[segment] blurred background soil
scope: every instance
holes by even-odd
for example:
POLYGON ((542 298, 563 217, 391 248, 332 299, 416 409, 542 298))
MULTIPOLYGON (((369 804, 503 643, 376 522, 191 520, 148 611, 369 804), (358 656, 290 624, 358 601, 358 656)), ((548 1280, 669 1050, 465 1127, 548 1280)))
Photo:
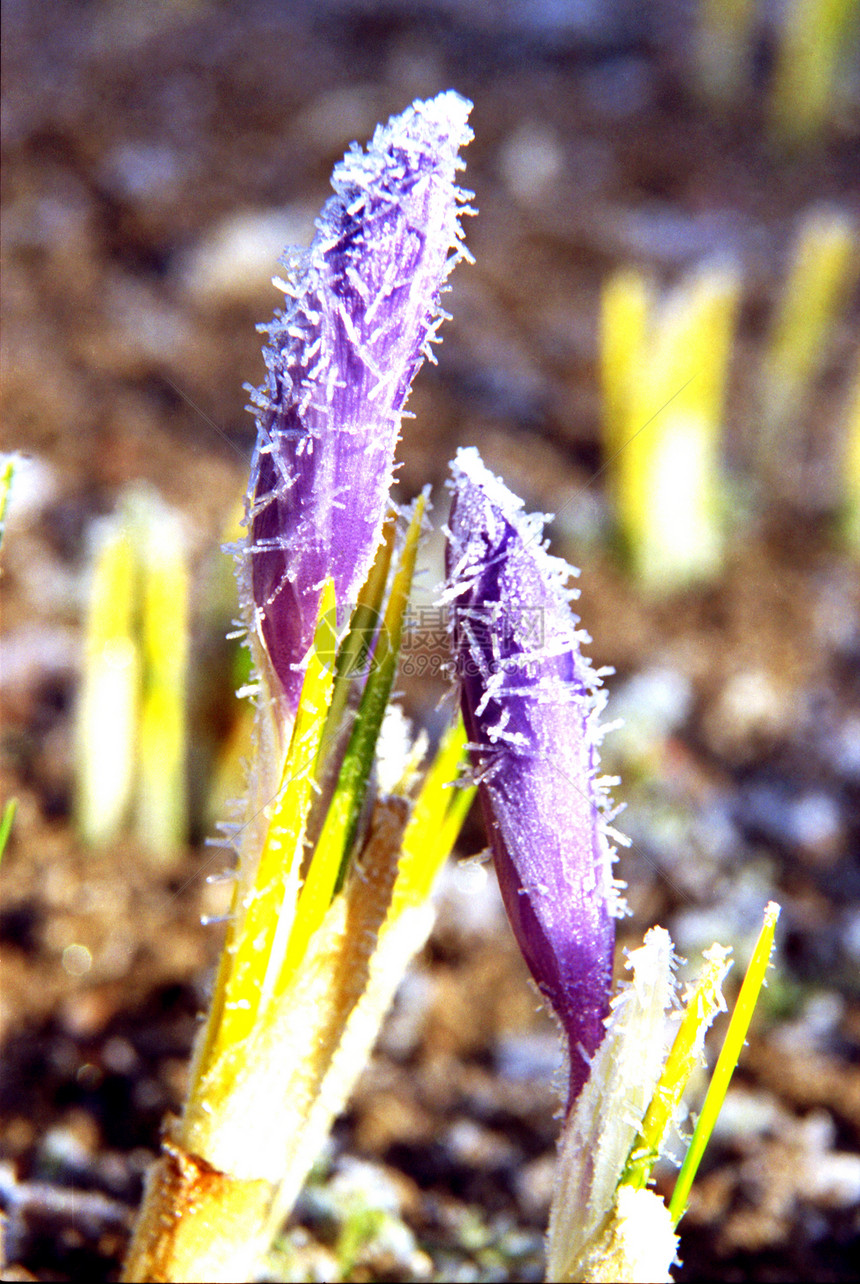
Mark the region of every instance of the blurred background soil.
MULTIPOLYGON (((3 796, 20 802, 2 873, 3 1055, 0 1191, 7 1213, 7 1280, 114 1280, 164 1114, 176 1108, 221 929, 200 920, 219 911, 225 852, 203 845, 215 824, 198 808, 193 843, 168 865, 129 837, 96 852, 82 846, 73 829, 72 729, 86 600, 89 530, 131 480, 146 480, 184 516, 191 555, 198 713, 215 739, 228 733, 236 701, 200 697, 208 657, 227 622, 208 623, 202 603, 246 477, 254 430, 242 385, 262 380, 259 324, 279 303, 270 280, 283 245, 308 241, 336 159, 410 101, 452 86, 475 101, 465 180, 480 212, 466 227, 474 262, 455 271, 438 363, 419 374, 401 444, 400 498, 431 482, 441 524, 447 463, 458 445, 473 444, 529 506, 554 512, 553 548, 582 568, 580 610, 596 665, 614 665, 609 713, 627 722, 605 745, 631 846, 620 853, 632 914, 619 927, 619 951, 660 921, 692 964, 714 938, 734 946, 741 970, 768 898, 781 902, 778 959, 682 1229, 680 1280, 845 1281, 856 1278, 860 1175, 860 580, 833 524, 834 424, 856 357, 860 305, 855 297, 836 333, 805 422, 803 449, 770 495, 747 485, 756 425, 751 379, 800 220, 815 203, 858 212, 860 120, 856 79, 813 146, 777 148, 764 128, 770 28, 762 21, 748 84, 720 113, 698 97, 690 47, 699 5, 485 0, 260 2, 11 0, 3 6, 3 444, 28 456, 3 545, 3 796), (729 400, 726 454, 736 508, 725 566, 706 584, 659 598, 638 588, 612 553, 600 417, 597 332, 600 284, 616 266, 642 265, 667 287, 698 263, 732 257, 743 270, 742 306, 729 400)), ((442 881, 438 928, 401 990, 376 1052, 271 1261, 271 1279, 540 1280, 557 1129, 556 1040, 509 935, 490 868, 469 859, 486 845, 476 816, 442 881)), ((404 679, 408 712, 439 731, 441 681, 404 679)))

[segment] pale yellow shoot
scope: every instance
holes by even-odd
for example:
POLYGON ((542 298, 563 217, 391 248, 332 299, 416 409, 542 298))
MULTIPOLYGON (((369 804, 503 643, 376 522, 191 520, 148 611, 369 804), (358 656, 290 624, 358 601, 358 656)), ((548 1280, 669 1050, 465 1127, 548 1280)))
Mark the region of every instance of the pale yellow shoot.
MULTIPOLYGON (((600 348, 605 448, 609 464, 624 450, 637 448, 629 439, 633 429, 630 420, 630 407, 634 382, 643 377, 646 357, 645 347, 652 303, 650 287, 643 273, 636 269, 623 269, 611 276, 604 284, 601 300, 601 341, 600 348)), ((609 471, 612 478, 617 471, 617 466, 609 471)))
POLYGON ((93 564, 85 631, 83 668, 76 718, 76 822, 84 842, 106 843, 120 831, 128 816, 133 791, 138 732, 141 659, 136 639, 138 557, 126 521, 120 516, 107 520, 100 529, 93 564))
POLYGON ((7 511, 15 473, 20 456, 13 454, 0 454, 0 548, 4 537, 7 511))
POLYGON ((739 293, 739 279, 734 271, 715 269, 696 274, 671 293, 647 325, 644 283, 633 273, 619 274, 604 299, 604 388, 607 399, 606 414, 619 528, 630 560, 639 578, 655 587, 670 589, 712 571, 719 563, 723 541, 721 502, 720 449, 726 383, 739 293))
POLYGON ((823 129, 837 94, 842 63, 847 63, 852 35, 856 32, 857 12, 856 0, 792 0, 782 27, 770 106, 771 123, 775 134, 786 146, 807 143, 823 129))
POLYGON ((668 301, 655 343, 654 367, 663 381, 652 384, 652 403, 664 406, 645 438, 650 449, 643 480, 647 495, 643 535, 637 547, 640 573, 645 580, 667 588, 707 575, 719 565, 724 537, 720 499, 722 486, 720 461, 724 397, 740 282, 734 272, 715 270, 699 274, 668 301))
POLYGON ((141 512, 142 529, 140 537, 143 555, 141 606, 142 621, 143 679, 141 707, 136 819, 139 836, 154 851, 167 855, 181 844, 187 834, 187 811, 185 782, 187 683, 189 637, 189 590, 187 560, 183 535, 177 516, 153 498, 141 512))
POLYGON ((860 268, 856 228, 852 220, 837 210, 819 210, 808 217, 797 236, 792 263, 773 324, 764 364, 763 410, 768 431, 776 433, 785 420, 792 423, 808 394, 811 382, 817 375, 833 330, 846 305, 860 268))

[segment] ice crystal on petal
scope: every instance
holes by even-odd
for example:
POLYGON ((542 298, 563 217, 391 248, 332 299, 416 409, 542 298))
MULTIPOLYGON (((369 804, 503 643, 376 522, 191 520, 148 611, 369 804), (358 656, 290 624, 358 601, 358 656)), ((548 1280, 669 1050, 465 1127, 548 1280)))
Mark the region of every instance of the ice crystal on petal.
POLYGON ((333 577, 339 614, 348 608, 369 571, 385 514, 401 417, 409 388, 441 320, 440 292, 453 265, 465 254, 459 220, 465 195, 455 183, 460 148, 472 138, 467 119, 471 104, 452 91, 415 105, 377 129, 366 151, 354 144, 333 172, 333 195, 321 211, 310 250, 285 252, 287 304, 268 327, 267 380, 254 394, 258 433, 251 479, 245 566, 245 597, 276 682, 266 677, 288 718, 295 712, 323 584, 333 577))
POLYGON ((461 450, 452 466, 454 499, 449 528, 447 600, 451 603, 452 638, 463 711, 487 827, 507 913, 532 975, 565 1029, 570 1059, 570 1100, 577 1096, 588 1075, 588 1061, 602 1040, 610 996, 615 917, 619 908, 605 823, 607 800, 598 772, 599 716, 606 699, 598 676, 580 651, 585 638, 570 611, 569 566, 547 552, 542 537, 545 517, 523 513, 521 502, 485 467, 474 449, 461 450))

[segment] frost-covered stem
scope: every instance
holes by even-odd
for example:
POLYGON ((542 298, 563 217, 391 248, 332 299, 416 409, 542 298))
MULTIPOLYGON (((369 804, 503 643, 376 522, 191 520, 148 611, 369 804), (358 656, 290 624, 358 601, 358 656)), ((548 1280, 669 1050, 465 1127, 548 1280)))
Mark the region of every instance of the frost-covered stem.
MULTIPOLYGON (((316 629, 336 619, 339 633, 373 562, 389 500, 395 446, 408 389, 442 318, 438 297, 451 266, 464 254, 459 221, 463 197, 454 180, 461 146, 470 139, 468 102, 451 91, 415 105, 377 130, 366 152, 354 146, 332 176, 335 193, 323 210, 311 249, 288 256, 287 306, 268 328, 268 382, 254 395, 259 432, 249 492, 246 541, 237 550, 242 600, 258 679, 255 755, 245 816, 237 834, 238 867, 227 937, 209 1014, 194 1057, 187 1108, 170 1132, 148 1188, 124 1277, 127 1281, 247 1279, 256 1266, 277 1191, 295 1194, 377 1031, 395 979, 422 940, 420 932, 397 933, 392 904, 407 808, 405 800, 379 801, 363 842, 351 823, 343 834, 343 851, 324 824, 316 845, 305 840, 336 672, 315 645, 316 629), (379 946, 386 950, 384 976, 374 962, 379 946)), ((334 799, 351 770, 350 816, 360 813, 379 727, 396 665, 396 641, 409 591, 421 512, 411 525, 383 618, 390 653, 385 690, 374 672, 368 676, 353 730, 362 732, 360 755, 350 739, 334 799)), ((439 859, 441 822, 427 857, 439 859)))

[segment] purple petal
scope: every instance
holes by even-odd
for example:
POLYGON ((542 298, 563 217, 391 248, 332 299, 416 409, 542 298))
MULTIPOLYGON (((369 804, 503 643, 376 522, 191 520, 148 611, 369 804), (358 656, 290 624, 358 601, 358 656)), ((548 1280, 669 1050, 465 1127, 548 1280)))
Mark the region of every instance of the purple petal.
POLYGON ((452 603, 452 636, 462 704, 484 814, 507 914, 532 975, 566 1031, 570 1056, 570 1101, 577 1095, 588 1075, 588 1059, 602 1041, 611 988, 617 894, 612 877, 612 852, 605 833, 605 797, 598 779, 599 714, 605 700, 599 678, 578 649, 584 635, 576 629, 564 583, 571 569, 546 553, 542 540, 543 517, 523 514, 521 502, 485 468, 475 449, 461 450, 452 466, 454 499, 450 522, 447 596, 452 603))
POLYGON ((267 328, 271 343, 265 350, 269 381, 255 393, 258 434, 251 479, 245 592, 278 685, 285 719, 295 713, 303 677, 303 664, 312 641, 322 585, 333 576, 341 626, 371 566, 386 510, 403 407, 413 378, 442 319, 438 296, 453 265, 465 252, 459 220, 464 195, 455 183, 459 149, 473 137, 466 121, 472 104, 451 91, 414 106, 377 129, 365 154, 355 143, 333 172, 334 195, 323 208, 310 250, 288 252, 284 259, 290 275, 287 305, 267 328))

